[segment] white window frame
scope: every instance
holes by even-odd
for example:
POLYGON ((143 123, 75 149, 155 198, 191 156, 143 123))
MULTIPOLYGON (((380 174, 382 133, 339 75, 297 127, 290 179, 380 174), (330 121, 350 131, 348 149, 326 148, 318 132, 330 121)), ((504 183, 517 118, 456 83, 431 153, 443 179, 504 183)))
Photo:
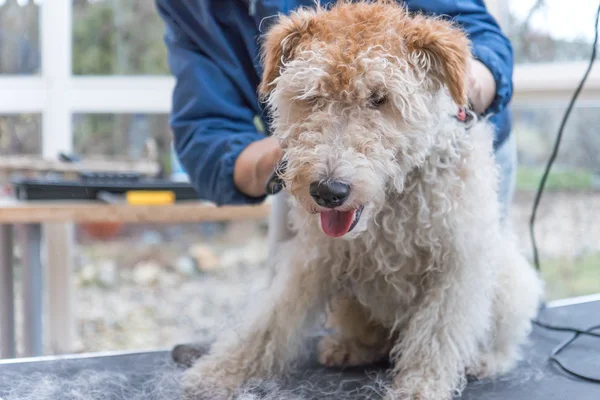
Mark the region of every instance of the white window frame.
MULTIPOLYGON (((579 62, 549 63, 541 64, 519 65, 515 67, 513 79, 514 91, 512 103, 518 105, 567 104, 582 78, 589 63, 585 61, 579 62)), ((596 61, 578 98, 577 105, 587 105, 600 106, 600 61, 596 61)))
MULTIPOLYGON (((72 2, 68 0, 60 1, 46 1, 40 3, 41 49, 41 74, 27 77, 6 75, 0 76, 0 114, 42 113, 42 155, 46 158, 56 158, 60 151, 71 152, 73 147, 72 114, 80 113, 169 113, 171 109, 171 95, 175 82, 171 76, 72 76, 72 2)), ((514 104, 566 103, 570 98, 586 67, 586 62, 516 65, 514 73, 514 104)), ((600 103, 600 66, 596 64, 582 93, 580 102, 600 103)), ((486 0, 489 10, 502 24, 507 11, 503 0, 486 0)))
POLYGON ((73 138, 72 115, 78 113, 169 113, 171 108, 171 95, 174 85, 174 78, 166 76, 73 76, 72 71, 72 4, 70 0, 51 1, 47 0, 40 3, 41 74, 27 77, 6 75, 0 75, 0 115, 34 113, 42 115, 42 157, 55 159, 59 152, 70 152, 73 148, 73 138))

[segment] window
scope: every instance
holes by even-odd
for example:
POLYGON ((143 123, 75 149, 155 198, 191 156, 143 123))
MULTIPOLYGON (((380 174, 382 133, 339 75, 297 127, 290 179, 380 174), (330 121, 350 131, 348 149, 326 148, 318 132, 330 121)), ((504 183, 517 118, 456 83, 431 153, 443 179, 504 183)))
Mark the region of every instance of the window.
POLYGON ((41 151, 45 157, 56 158, 59 152, 72 152, 74 143, 73 128, 74 114, 97 113, 150 113, 169 114, 171 93, 174 84, 166 66, 166 50, 162 38, 165 27, 154 9, 154 2, 139 0, 125 2, 110 0, 93 1, 87 0, 62 1, 58 2, 17 0, 0 0, 0 85, 0 113, 42 113, 42 130, 41 151), (18 77, 1 75, 1 74, 38 74, 32 77, 18 77), (6 47, 10 38, 13 47, 6 47))
POLYGON ((589 59, 593 38, 595 14, 598 5, 596 0, 580 0, 575 3, 562 0, 510 0, 509 5, 508 29, 515 53, 515 60, 517 64, 528 63, 567 62, 580 61, 589 59))
POLYGON ((36 75, 40 73, 41 61, 39 22, 39 7, 34 2, 19 0, 21 1, 14 1, 0 0, 0 74, 23 75, 36 75))
POLYGON ((73 0, 73 75, 165 75, 169 73, 167 63, 166 48, 163 42, 164 24, 156 12, 154 1, 142 0, 115 1, 113 0, 101 1, 73 0))
MULTIPOLYGON (((526 104, 533 100, 540 102, 559 102, 566 104, 583 75, 591 55, 595 15, 598 6, 596 0, 579 0, 576 4, 559 0, 511 0, 506 3, 502 17, 504 30, 510 38, 514 49, 515 62, 514 85, 515 91, 513 104, 526 104)), ((600 100, 600 73, 597 62, 581 95, 581 100, 596 101, 600 100)))
MULTIPOLYGON (((517 190, 513 211, 513 220, 518 229, 525 250, 531 252, 528 224, 535 193, 552 150, 560 124, 569 101, 584 72, 591 54, 597 1, 581 0, 574 8, 572 3, 554 0, 511 0, 508 30, 515 52, 515 96, 513 101, 514 133, 518 141, 519 161, 517 190)), ((547 298, 554 299, 596 293, 600 284, 600 259, 598 207, 600 203, 600 163, 597 156, 600 146, 600 76, 596 65, 585 86, 565 128, 559 153, 547 182, 546 189, 538 210, 536 225, 536 237, 541 259, 541 269, 546 282, 547 298)))
MULTIPOLYGON (((515 120, 514 131, 519 144, 519 156, 522 167, 543 169, 552 150, 556 136, 566 105, 562 104, 546 105, 542 104, 520 105, 513 108, 513 115, 515 120)), ((559 172, 563 171, 584 171, 588 175, 600 172, 600 160, 597 156, 600 152, 600 141, 597 137, 600 129, 600 104, 596 105, 581 105, 574 108, 568 123, 565 128, 559 154, 554 164, 554 168, 559 172)), ((570 189, 590 189, 592 183, 589 177, 584 180, 586 187, 579 186, 584 183, 577 179, 565 182, 566 187, 570 189)))
POLYGON ((170 168, 170 155, 171 133, 169 126, 167 114, 128 114, 77 114, 73 115, 74 147, 75 153, 84 156, 107 156, 113 158, 123 158, 131 160, 149 159, 159 161, 164 171, 169 172, 170 168))
POLYGON ((37 155, 41 153, 41 118, 39 114, 23 114, 19 115, 0 115, 0 156, 11 155, 37 155))
MULTIPOLYGON (((166 51, 163 41, 164 26, 154 9, 154 2, 147 0, 63 0, 0 0, 0 155, 33 154, 55 159, 59 152, 77 152, 90 157, 101 155, 138 160, 148 156, 157 157, 167 173, 170 166, 170 133, 168 119, 174 82, 168 74, 166 51)), ((185 252, 190 243, 207 243, 217 233, 207 225, 192 227, 188 234, 184 226, 165 227, 123 226, 112 224, 78 225, 77 241, 80 245, 77 252, 75 278, 78 283, 77 303, 82 304, 78 317, 79 335, 85 335, 84 345, 86 350, 99 350, 147 347, 149 331, 143 332, 141 342, 128 330, 118 329, 133 315, 144 316, 144 322, 159 323, 143 303, 157 296, 149 292, 152 283, 144 277, 158 269, 179 268, 182 272, 178 279, 196 270, 191 256, 185 252), (94 301, 110 298, 115 303, 114 324, 110 324, 104 301, 96 308, 94 301), (123 282, 133 282, 130 287, 136 300, 123 302, 123 282), (110 291, 111 271, 123 277, 118 290, 110 291), (184 250, 171 251, 166 241, 173 236, 172 242, 188 245, 184 250), (108 284, 108 291, 99 298, 97 288, 108 284), (127 240, 109 240, 122 232, 126 234, 127 240), (157 248, 169 257, 156 261, 157 248), (90 278, 90 269, 96 272, 101 279, 90 278), (130 266, 116 271, 114 265, 130 266), (120 256, 131 257, 124 261, 120 256)), ((175 339, 166 331, 154 336, 156 345, 175 339)), ((162 311, 164 301, 158 298, 156 304, 162 311)), ((9 177, 1 176, 0 183, 6 183, 9 177)))
MULTIPOLYGON (((537 216, 536 237, 541 259, 541 269, 546 282, 547 296, 552 299, 597 293, 600 282, 600 271, 597 267, 600 263, 600 222, 598 215, 600 200, 600 161, 597 156, 600 146, 598 138, 600 123, 600 105, 582 105, 573 109, 570 121, 566 126, 560 151, 547 184, 537 216)), ((525 251, 531 252, 528 226, 533 200, 555 139, 565 105, 532 104, 527 106, 519 106, 514 109, 514 133, 518 139, 519 163, 517 182, 517 192, 513 209, 513 220, 519 231, 525 251)))

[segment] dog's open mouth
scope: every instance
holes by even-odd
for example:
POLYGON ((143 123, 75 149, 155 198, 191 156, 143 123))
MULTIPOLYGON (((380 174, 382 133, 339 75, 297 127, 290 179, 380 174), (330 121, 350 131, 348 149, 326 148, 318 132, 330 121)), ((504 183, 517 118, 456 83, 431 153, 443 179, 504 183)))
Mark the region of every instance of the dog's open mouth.
POLYGON ((334 210, 322 212, 320 214, 320 220, 322 229, 325 234, 331 237, 337 238, 343 236, 352 230, 357 224, 365 206, 361 206, 355 210, 343 211, 334 210))

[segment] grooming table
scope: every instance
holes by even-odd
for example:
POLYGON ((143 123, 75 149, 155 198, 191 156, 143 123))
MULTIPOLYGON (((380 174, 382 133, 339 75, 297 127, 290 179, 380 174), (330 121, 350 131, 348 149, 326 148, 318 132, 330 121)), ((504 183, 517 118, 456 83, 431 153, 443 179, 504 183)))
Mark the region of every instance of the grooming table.
MULTIPOLYGON (((100 399, 105 400, 153 399, 174 400, 182 396, 174 391, 166 391, 164 387, 157 389, 157 385, 169 385, 170 378, 172 386, 183 369, 171 363, 170 351, 155 351, 142 353, 82 355, 75 356, 36 358, 0 361, 0 399, 5 400, 37 399, 48 400, 100 399), (48 379, 66 383, 68 391, 49 395, 45 392, 36 393, 36 385, 48 386, 48 379), (103 391, 103 374, 114 374, 120 378, 116 384, 110 376, 106 383, 114 387, 110 390, 103 391), (73 382, 88 382, 90 386, 76 389, 69 385, 73 382)), ((567 375, 547 360, 551 351, 573 334, 535 327, 530 337, 530 344, 526 348, 524 359, 516 370, 506 376, 494 381, 483 380, 470 382, 462 398, 466 400, 600 400, 600 385, 581 381, 567 375)), ((290 398, 311 400, 338 399, 356 400, 381 398, 371 389, 367 389, 374 376, 384 377, 382 369, 337 371, 325 369, 312 364, 283 386, 287 391, 287 396, 273 396, 268 399, 290 398)), ((540 320, 545 323, 586 329, 600 323, 600 295, 551 303, 542 313, 540 320)), ((559 356, 568 367, 582 374, 599 377, 600 373, 600 340, 589 337, 581 337, 559 356)))

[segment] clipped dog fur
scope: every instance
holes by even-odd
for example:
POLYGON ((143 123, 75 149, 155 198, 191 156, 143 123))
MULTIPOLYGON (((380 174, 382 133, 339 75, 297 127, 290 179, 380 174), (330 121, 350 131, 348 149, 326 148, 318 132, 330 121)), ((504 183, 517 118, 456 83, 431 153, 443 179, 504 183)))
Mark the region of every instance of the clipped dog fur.
POLYGON ((302 9, 279 19, 266 34, 264 45, 264 77, 259 89, 272 113, 274 134, 281 142, 287 167, 281 178, 292 198, 291 225, 296 234, 276 255, 276 275, 269 290, 254 313, 245 313, 243 322, 233 330, 222 333, 208 354, 198 359, 182 378, 188 398, 232 399, 247 382, 284 377, 306 351, 304 331, 327 309, 327 323, 334 331, 317 344, 319 362, 327 366, 341 368, 389 359, 391 382, 384 395, 389 399, 446 400, 462 392, 468 374, 484 377, 498 377, 514 368, 531 327, 543 289, 537 274, 520 252, 509 227, 501 223, 497 192, 499 176, 493 155, 493 128, 485 118, 466 125, 455 118, 460 106, 467 105, 467 75, 471 52, 466 34, 445 19, 413 15, 395 1, 359 2, 341 1, 331 8, 302 9), (340 198, 326 199, 317 192, 323 186, 350 189, 340 198))

